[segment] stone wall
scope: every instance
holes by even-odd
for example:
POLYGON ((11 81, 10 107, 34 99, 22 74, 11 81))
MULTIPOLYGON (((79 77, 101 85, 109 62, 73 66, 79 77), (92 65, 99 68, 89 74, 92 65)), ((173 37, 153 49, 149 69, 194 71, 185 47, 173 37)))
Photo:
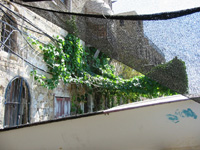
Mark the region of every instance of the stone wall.
MULTIPOLYGON (((157 66, 159 64, 165 63, 165 59, 164 56, 159 49, 154 43, 150 41, 147 36, 145 36, 143 29, 143 21, 115 20, 115 26, 117 27, 115 30, 116 36, 118 40, 118 47, 119 51, 118 52, 118 58, 116 58, 116 59, 121 61, 127 65, 131 67, 144 74, 149 71, 153 66, 157 66)), ((128 12, 119 14, 120 15, 134 15, 138 14, 134 11, 130 11, 132 12, 128 12)))
MULTIPOLYGON (((110 0, 72 0, 72 12, 81 13, 87 13, 85 11, 85 7, 82 6, 84 6, 86 2, 95 1, 99 2, 103 1, 110 6, 111 6, 110 0)), ((93 9, 95 9, 94 6, 93 9)), ((99 9, 98 7, 97 9, 99 9)))
MULTIPOLYGON (((5 108, 4 110, 5 102, 5 95, 6 89, 11 80, 16 77, 19 76, 24 78, 28 84, 30 92, 31 102, 30 115, 31 123, 45 120, 54 119, 54 96, 69 97, 67 90, 67 86, 62 83, 57 88, 53 90, 49 90, 39 85, 33 78, 29 73, 36 68, 29 64, 22 59, 12 53, 6 52, 1 49, 0 52, 0 128, 3 128, 4 116, 5 108)), ((8 4, 4 4, 9 8, 20 15, 25 17, 38 27, 51 36, 55 36, 59 35, 62 38, 66 36, 67 32, 36 14, 26 9, 16 5, 12 6, 8 4)), ((24 35, 22 36, 18 31, 16 35, 17 41, 17 49, 15 52, 20 55, 29 62, 35 66, 40 68, 47 71, 47 66, 43 61, 41 51, 35 47, 31 48, 26 42, 26 36, 24 35), (22 37, 25 36, 25 38, 22 37)), ((40 40, 41 42, 46 43, 50 42, 49 38, 36 33, 29 30, 22 30, 25 32, 40 40)), ((26 22, 12 14, 7 11, 14 18, 17 23, 32 29, 37 30, 31 26, 26 22)), ((40 74, 44 74, 44 72, 38 70, 40 74)), ((23 27, 18 26, 19 29, 23 27)))

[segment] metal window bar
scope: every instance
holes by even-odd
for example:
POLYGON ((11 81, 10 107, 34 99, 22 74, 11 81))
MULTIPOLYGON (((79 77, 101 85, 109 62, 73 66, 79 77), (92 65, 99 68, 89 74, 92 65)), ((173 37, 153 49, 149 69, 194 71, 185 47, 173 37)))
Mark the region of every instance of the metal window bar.
POLYGON ((9 52, 9 49, 6 48, 5 50, 5 45, 8 45, 6 46, 10 48, 15 47, 13 46, 17 44, 16 43, 12 38, 13 33, 17 31, 17 30, 12 27, 15 27, 5 21, 1 20, 0 20, 2 23, 1 35, 1 39, 3 43, 3 45, 2 43, 0 49, 1 47, 1 51, 2 49, 9 52))
MULTIPOLYGON (((21 36, 23 36, 24 39, 29 47, 30 49, 31 47, 31 49, 34 53, 35 57, 39 58, 41 60, 43 59, 37 55, 41 54, 36 51, 35 50, 27 39, 27 38, 24 37, 27 36, 33 39, 35 39, 39 41, 40 43, 45 44, 47 44, 42 42, 39 40, 39 39, 33 36, 32 36, 26 32, 20 30, 12 25, 11 25, 6 22, 2 20, 0 20, 0 22, 1 22, 7 25, 13 29, 14 29, 15 33, 17 31, 19 32, 21 36)), ((6 43, 2 43, 0 40, 1 46, 0 48, 2 48, 3 45, 5 47, 6 46, 8 50, 12 49, 10 50, 14 51, 11 46, 4 44, 6 43)), ((10 38, 14 44, 12 45, 17 45, 16 41, 15 41, 10 38)), ((47 64, 48 66, 52 68, 53 67, 47 64)))
POLYGON ((3 42, 3 43, 0 48, 2 48, 4 44, 5 45, 7 41, 9 42, 8 46, 11 47, 11 42, 13 41, 10 38, 14 31, 15 32, 16 30, 12 30, 7 37, 7 35, 2 38, 5 39, 3 42), (5 38, 6 38, 6 39, 5 38))
POLYGON ((6 100, 4 104, 9 104, 7 105, 12 104, 10 105, 15 104, 24 104, 22 105, 30 104, 30 101, 29 103, 25 103, 13 102, 8 102, 6 100))
MULTIPOLYGON (((2 20, 0 20, 0 22, 1 22, 6 25, 13 29, 14 30, 18 31, 21 35, 22 37, 23 35, 23 38, 34 53, 36 53, 36 57, 39 57, 37 55, 41 54, 40 53, 34 50, 36 49, 32 47, 32 46, 25 36, 30 37, 32 39, 36 40, 42 44, 48 44, 43 42, 38 38, 35 37, 37 36, 34 36, 28 33, 21 30, 20 30, 12 25, 2 20)), ((10 40, 12 40, 16 45, 16 42, 10 38, 10 40)), ((51 66, 50 66, 48 67, 53 67, 51 66)), ((11 48, 10 46, 9 48, 11 48)))
MULTIPOLYGON (((27 42, 27 38, 24 37, 24 35, 30 37, 32 39, 36 40, 41 43, 44 44, 48 44, 43 42, 38 38, 37 38, 34 36, 30 34, 19 29, 14 26, 14 23, 17 25, 19 24, 15 23, 15 21, 12 21, 12 24, 10 24, 7 22, 3 20, 0 20, 0 22, 3 22, 1 23, 10 27, 8 28, 12 28, 12 30, 17 30, 29 45, 34 52, 35 52, 35 50, 29 42, 28 40, 27 42)), ((41 35, 43 33, 36 33, 41 35)), ((10 17, 9 20, 11 20, 10 17)), ((24 28, 26 29, 25 26, 24 28)), ((35 32, 37 31, 32 31, 35 32)), ((8 32, 10 32, 9 30, 8 32)))
POLYGON ((17 116, 17 125, 19 125, 20 121, 19 120, 21 119, 21 115, 22 115, 20 110, 21 106, 21 102, 22 96, 21 98, 22 94, 23 82, 23 80, 21 77, 20 89, 18 99, 19 105, 18 109, 17 113, 18 111, 17 116))
MULTIPOLYGON (((3 16, 4 16, 11 22, 12 22, 12 25, 2 20, 0 20, 0 22, 3 22, 4 23, 13 29, 17 30, 23 38, 27 44, 29 48, 26 48, 26 50, 31 50, 35 56, 34 58, 39 58, 39 60, 43 61, 41 57, 37 56, 42 53, 39 53, 41 52, 35 51, 35 50, 30 43, 31 42, 27 40, 27 38, 28 37, 31 37, 29 38, 34 39, 38 41, 43 44, 48 44, 43 42, 38 39, 41 38, 43 38, 43 36, 45 36, 49 38, 52 42, 55 42, 55 39, 54 39, 45 33, 41 30, 39 28, 39 32, 38 32, 34 30, 29 28, 36 28, 34 29, 38 30, 38 27, 34 26, 30 21, 23 17, 22 17, 15 13, 10 10, 7 10, 11 13, 16 16, 18 20, 25 20, 26 23, 29 23, 25 25, 29 27, 25 27, 21 25, 20 26, 26 29, 24 30, 28 30, 27 29, 34 32, 34 34, 38 34, 41 36, 31 36, 33 35, 28 33, 21 30, 20 30, 14 26, 18 26, 19 24, 15 21, 13 21, 13 19, 9 16, 8 15, 4 10, 0 8, 0 9, 2 12, 3 16), (39 37, 39 38, 35 38, 38 37, 39 37), (26 36, 27 36, 26 38, 25 36, 26 36)), ((7 46, 7 49, 9 50, 16 51, 12 49, 11 48, 13 47, 8 46, 8 44, 6 44, 7 46)), ((17 47, 16 41, 10 41, 14 46, 14 43, 17 47)), ((19 50, 23 50, 23 48, 18 47, 19 50)), ((48 67, 52 68, 53 67, 47 64, 48 66, 48 67)), ((13 39, 11 38, 10 38, 11 40, 13 39)), ((23 47, 28 47, 26 46, 25 46, 23 47)))
POLYGON ((38 27, 36 26, 29 20, 23 16, 23 17, 10 9, 4 5, 3 6, 0 2, 0 5, 3 7, 1 8, 0 8, 1 11, 5 14, 6 14, 4 10, 2 8, 5 8, 6 10, 14 15, 19 19, 21 19, 25 21, 25 22, 29 24, 29 26, 30 26, 43 33, 44 36, 48 37, 51 41, 55 43, 56 40, 51 36, 49 35, 38 27))

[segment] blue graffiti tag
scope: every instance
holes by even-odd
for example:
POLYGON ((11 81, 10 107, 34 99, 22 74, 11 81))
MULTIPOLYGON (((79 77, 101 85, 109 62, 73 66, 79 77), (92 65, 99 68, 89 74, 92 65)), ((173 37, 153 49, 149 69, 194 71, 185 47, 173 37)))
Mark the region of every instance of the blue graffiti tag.
POLYGON ((187 110, 183 110, 182 113, 187 117, 191 117, 195 119, 197 119, 197 115, 189 108, 187 110))
POLYGON ((185 117, 190 118, 197 119, 197 115, 192 111, 193 110, 189 108, 187 109, 183 109, 181 112, 178 108, 175 112, 175 114, 168 114, 166 115, 169 120, 175 123, 181 122, 179 120, 180 116, 182 118, 187 118, 185 117))
POLYGON ((176 115, 168 114, 167 115, 168 119, 175 123, 178 123, 179 121, 178 117, 176 115))

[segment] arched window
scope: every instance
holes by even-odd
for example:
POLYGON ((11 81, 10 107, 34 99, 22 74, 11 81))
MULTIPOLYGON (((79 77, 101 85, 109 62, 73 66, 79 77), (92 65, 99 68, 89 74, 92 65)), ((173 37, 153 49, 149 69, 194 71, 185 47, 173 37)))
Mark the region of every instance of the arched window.
POLYGON ((16 31, 16 22, 14 18, 7 14, 6 14, 0 19, 1 23, 1 30, 0 28, 1 36, 1 41, 0 48, 5 51, 8 52, 9 52, 11 48, 12 51, 16 51, 17 46, 16 42, 17 38, 16 31))
POLYGON ((26 124, 30 122, 30 95, 28 85, 26 81, 21 77, 17 77, 19 78, 16 78, 10 82, 6 90, 5 99, 5 110, 4 123, 4 127, 8 127, 17 126, 22 124, 26 124))

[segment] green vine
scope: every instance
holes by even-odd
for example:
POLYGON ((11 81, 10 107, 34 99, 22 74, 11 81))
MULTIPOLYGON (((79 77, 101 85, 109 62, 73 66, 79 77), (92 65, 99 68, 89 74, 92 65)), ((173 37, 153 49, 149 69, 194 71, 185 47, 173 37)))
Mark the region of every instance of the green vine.
POLYGON ((96 94, 99 99, 98 104, 105 105, 101 107, 96 106, 96 110, 111 107, 122 103, 126 103, 138 100, 142 97, 149 98, 153 98, 165 95, 172 95, 176 93, 152 80, 145 76, 140 76, 129 79, 123 79, 119 77, 114 75, 115 68, 109 64, 109 59, 104 53, 100 53, 98 57, 94 58, 96 50, 95 48, 87 47, 83 47, 80 43, 80 39, 68 33, 64 40, 57 38, 58 42, 56 46, 52 44, 44 45, 39 44, 39 47, 43 52, 44 61, 48 64, 48 68, 52 75, 50 78, 44 75, 40 74, 35 70, 31 73, 38 82, 43 86, 47 88, 52 89, 56 88, 60 80, 69 85, 69 91, 70 91, 74 101, 85 101, 88 94, 96 94))

